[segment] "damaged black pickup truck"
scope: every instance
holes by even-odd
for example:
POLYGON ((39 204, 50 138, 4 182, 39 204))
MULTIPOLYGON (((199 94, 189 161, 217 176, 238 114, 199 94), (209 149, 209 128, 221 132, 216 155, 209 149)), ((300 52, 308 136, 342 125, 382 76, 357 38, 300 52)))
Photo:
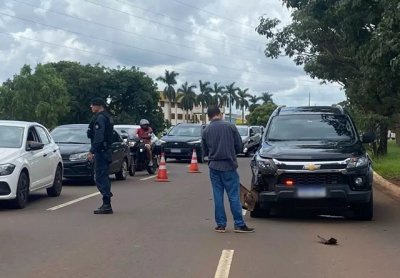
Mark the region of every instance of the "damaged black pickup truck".
POLYGON ((329 210, 339 207, 350 208, 354 213, 355 218, 362 220, 371 220, 373 216, 373 199, 372 184, 373 176, 372 163, 362 143, 372 143, 375 135, 368 133, 360 137, 354 123, 348 113, 339 106, 315 106, 313 107, 279 107, 272 114, 266 127, 261 148, 254 156, 251 162, 252 176, 252 191, 257 195, 257 202, 255 208, 251 213, 251 217, 265 217, 270 214, 271 208, 280 206, 287 207, 329 210))

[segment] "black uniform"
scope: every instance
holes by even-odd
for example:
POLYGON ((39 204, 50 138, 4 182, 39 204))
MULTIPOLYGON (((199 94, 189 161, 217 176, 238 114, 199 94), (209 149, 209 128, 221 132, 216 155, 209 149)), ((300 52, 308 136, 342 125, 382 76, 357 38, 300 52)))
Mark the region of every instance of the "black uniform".
POLYGON ((98 189, 102 195, 104 204, 110 204, 110 200, 112 196, 111 189, 111 184, 109 178, 109 167, 112 160, 112 149, 111 149, 113 130, 113 120, 111 116, 105 111, 104 111, 97 114, 92 120, 89 125, 88 132, 88 136, 91 140, 91 147, 90 152, 94 154, 95 164, 95 178, 96 184, 98 189))

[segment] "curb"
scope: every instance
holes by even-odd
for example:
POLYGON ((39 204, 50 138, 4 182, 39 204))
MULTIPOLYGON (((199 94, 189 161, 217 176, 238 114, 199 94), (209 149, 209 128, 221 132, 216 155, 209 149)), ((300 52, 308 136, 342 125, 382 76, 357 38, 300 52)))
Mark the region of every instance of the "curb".
POLYGON ((382 190, 395 197, 400 198, 400 187, 388 181, 374 171, 373 182, 374 180, 374 186, 377 188, 382 190))

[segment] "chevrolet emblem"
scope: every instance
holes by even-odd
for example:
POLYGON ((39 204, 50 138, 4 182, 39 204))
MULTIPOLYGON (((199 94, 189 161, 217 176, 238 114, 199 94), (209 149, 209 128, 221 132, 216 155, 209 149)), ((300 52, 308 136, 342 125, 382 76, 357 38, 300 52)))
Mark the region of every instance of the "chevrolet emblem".
POLYGON ((306 165, 305 166, 304 164, 303 169, 307 170, 312 171, 320 169, 321 165, 309 164, 306 165))

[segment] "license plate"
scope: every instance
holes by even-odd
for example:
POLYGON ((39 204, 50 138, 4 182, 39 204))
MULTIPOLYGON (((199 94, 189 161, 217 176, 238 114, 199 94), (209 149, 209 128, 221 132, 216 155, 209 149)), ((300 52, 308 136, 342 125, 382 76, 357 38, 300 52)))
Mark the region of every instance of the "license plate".
POLYGON ((326 189, 324 188, 317 188, 311 187, 307 187, 305 188, 298 188, 297 192, 297 196, 300 198, 322 198, 327 196, 326 189))
POLYGON ((171 149, 171 153, 181 153, 181 149, 171 149))

